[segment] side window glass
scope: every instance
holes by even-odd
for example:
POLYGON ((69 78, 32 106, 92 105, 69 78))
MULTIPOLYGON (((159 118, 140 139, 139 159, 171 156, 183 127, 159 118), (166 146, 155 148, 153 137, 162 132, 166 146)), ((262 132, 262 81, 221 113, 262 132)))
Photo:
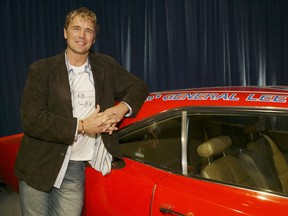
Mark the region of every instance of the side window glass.
MULTIPOLYGON (((273 119, 266 116, 238 115, 225 115, 213 115, 207 116, 203 123, 205 132, 207 136, 204 142, 197 147, 197 152, 203 159, 202 167, 200 173, 201 177, 225 183, 279 193, 288 193, 288 178, 287 145, 285 141, 288 137, 287 129, 282 126, 281 131, 271 126, 277 124, 277 117, 273 119)), ((281 123, 279 120, 278 125, 283 125, 283 117, 288 121, 287 117, 281 116, 281 123)))
POLYGON ((158 121, 154 121, 149 123, 143 127, 136 129, 131 133, 121 138, 120 141, 122 153, 126 156, 155 166, 173 170, 176 171, 181 171, 181 117, 174 117, 158 121))

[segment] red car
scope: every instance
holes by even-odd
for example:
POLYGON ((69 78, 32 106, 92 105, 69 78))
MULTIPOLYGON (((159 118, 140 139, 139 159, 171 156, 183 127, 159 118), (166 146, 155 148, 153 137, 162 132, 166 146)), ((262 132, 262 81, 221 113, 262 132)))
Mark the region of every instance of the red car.
MULTIPOLYGON (((104 177, 98 172, 87 166, 85 200, 83 214, 91 216, 96 215, 138 216, 159 215, 236 215, 288 215, 288 87, 223 87, 221 88, 205 88, 159 92, 150 94, 136 118, 128 118, 123 121, 118 132, 126 166, 120 169, 115 169, 108 175, 104 177)), ((17 191, 17 182, 13 173, 13 167, 22 134, 0 138, 0 174, 3 180, 17 191)))

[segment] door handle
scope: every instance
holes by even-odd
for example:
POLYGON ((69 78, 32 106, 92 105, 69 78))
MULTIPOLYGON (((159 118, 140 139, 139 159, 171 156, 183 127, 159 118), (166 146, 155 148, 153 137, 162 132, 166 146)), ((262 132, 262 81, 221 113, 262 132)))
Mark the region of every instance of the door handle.
POLYGON ((161 213, 171 215, 181 216, 185 216, 185 215, 178 212, 174 211, 171 209, 163 207, 161 207, 160 210, 161 213))

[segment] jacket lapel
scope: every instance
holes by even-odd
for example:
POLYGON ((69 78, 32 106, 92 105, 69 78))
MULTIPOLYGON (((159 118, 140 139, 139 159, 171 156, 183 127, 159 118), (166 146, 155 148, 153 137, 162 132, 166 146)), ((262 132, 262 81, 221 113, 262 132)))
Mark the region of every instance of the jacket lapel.
POLYGON ((67 113, 70 113, 73 117, 72 107, 71 94, 69 81, 67 69, 65 62, 65 52, 62 52, 56 59, 55 63, 52 67, 53 72, 52 76, 52 80, 53 80, 55 84, 55 88, 57 89, 59 97, 63 106, 67 113))
MULTIPOLYGON (((95 58, 90 58, 90 55, 89 58, 89 63, 90 63, 93 76, 95 88, 95 107, 97 104, 101 104, 102 100, 101 96, 104 94, 102 92, 103 86, 104 81, 103 83, 104 76, 103 71, 99 70, 99 64, 97 64, 97 57, 95 58)), ((101 106, 100 107, 101 109, 101 106)))

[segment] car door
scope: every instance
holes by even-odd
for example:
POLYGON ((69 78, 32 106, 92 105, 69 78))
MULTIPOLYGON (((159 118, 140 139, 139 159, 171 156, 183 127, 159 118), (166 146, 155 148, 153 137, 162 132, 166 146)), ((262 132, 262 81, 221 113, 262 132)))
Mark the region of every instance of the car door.
POLYGON ((155 188, 158 182, 170 174, 170 170, 181 170, 179 158, 181 137, 181 115, 179 116, 157 121, 151 118, 151 121, 138 124, 139 125, 128 127, 119 133, 121 150, 123 154, 125 163, 125 167, 120 169, 113 169, 111 173, 103 177, 100 173, 89 167, 86 170, 85 201, 84 206, 83 215, 112 215, 123 216, 127 215, 147 216, 151 214, 151 202, 155 188))
POLYGON ((288 201, 287 197, 275 195, 265 192, 261 192, 223 184, 205 180, 183 176, 175 174, 172 174, 158 182, 155 190, 153 199, 151 215, 153 216, 174 215, 197 216, 216 215, 228 216, 251 215, 255 216, 272 215, 287 215, 288 201))
POLYGON ((105 215, 129 216, 133 215, 142 216, 147 216, 151 214, 151 202, 155 187, 160 180, 166 177, 170 173, 168 168, 179 170, 181 168, 179 160, 180 146, 181 122, 181 118, 173 118, 168 120, 169 124, 165 124, 168 121, 160 122, 152 120, 147 123, 140 124, 136 127, 129 127, 119 133, 120 141, 120 146, 124 157, 125 167, 120 169, 113 169, 111 173, 103 177, 100 173, 89 167, 86 170, 85 199, 84 204, 83 215, 105 215), (164 130, 167 137, 158 137, 164 130), (161 131, 158 130, 161 124, 161 131), (167 167, 162 170, 161 167, 167 167))
MULTIPOLYGON (((251 136, 251 128, 255 129, 259 123, 259 119, 267 118, 262 116, 251 115, 230 113, 221 114, 205 113, 195 115, 182 111, 181 138, 181 169, 173 171, 169 175, 158 182, 155 188, 152 204, 151 216, 162 215, 236 215, 274 215, 277 211, 277 215, 286 215, 288 210, 288 203, 287 194, 284 192, 275 191, 268 186, 267 188, 261 188, 256 180, 252 182, 251 173, 248 172, 240 161, 238 156, 244 154, 247 143, 251 142, 247 137, 251 136), (226 139, 230 142, 228 148, 224 150, 222 154, 217 154, 214 158, 214 153, 220 149, 226 139), (200 154, 202 158, 200 148, 207 144, 209 148, 205 149, 204 154, 209 154, 207 158, 203 157, 201 162, 198 158, 200 154), (203 138, 200 134, 199 126, 203 128, 205 132, 203 143, 198 144, 203 138), (205 167, 213 167, 213 175, 208 175, 205 167), (212 144, 215 140, 216 145, 214 150, 212 144), (239 176, 244 179, 238 181, 239 176), (223 168, 224 172, 217 171, 223 168), (213 180, 213 176, 218 177, 213 180), (196 144, 197 149, 193 148, 196 144), (200 161, 201 167, 198 166, 200 161)), ((262 119, 260 128, 265 128, 262 119)), ((260 170, 254 169, 254 171, 260 172, 260 170)))
POLYGON ((82 215, 91 216, 96 216, 100 215, 107 216, 129 216, 133 215, 142 216, 146 216, 150 215, 151 200, 155 184, 167 175, 168 173, 160 169, 156 169, 148 165, 143 164, 133 160, 128 159, 124 159, 126 166, 120 169, 113 169, 111 173, 105 176, 104 176, 99 172, 90 167, 86 168, 86 176, 85 195, 83 213, 82 215))

